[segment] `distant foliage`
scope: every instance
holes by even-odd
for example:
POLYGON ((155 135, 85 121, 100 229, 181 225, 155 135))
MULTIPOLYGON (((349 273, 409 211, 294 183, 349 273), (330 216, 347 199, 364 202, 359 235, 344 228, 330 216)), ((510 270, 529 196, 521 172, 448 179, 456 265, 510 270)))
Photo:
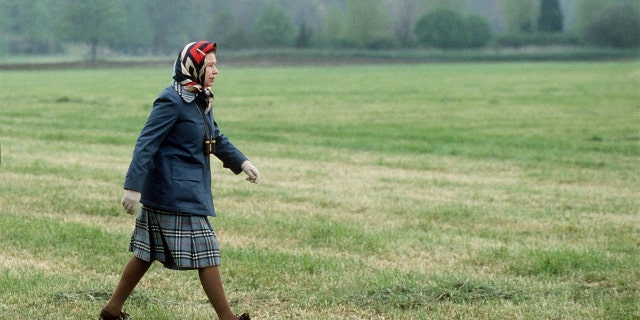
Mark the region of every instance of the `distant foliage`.
POLYGON ((541 2, 540 11, 538 19, 538 32, 550 33, 563 32, 563 16, 560 7, 559 0, 542 0, 541 2))
POLYGON ((387 14, 382 5, 382 0, 347 0, 346 5, 346 10, 340 23, 340 27, 337 40, 340 46, 346 47, 378 49, 393 46, 391 23, 387 14))
POLYGON ((217 42, 220 48, 230 49, 283 48, 317 48, 406 49, 418 46, 451 49, 479 48, 491 44, 516 47, 548 45, 583 46, 587 43, 599 46, 621 48, 636 47, 640 38, 637 34, 638 25, 635 21, 640 10, 640 0, 308 0, 302 1, 280 0, 134 0, 0 0, 0 55, 41 55, 73 52, 99 59, 101 55, 172 55, 187 42, 205 39, 217 42), (471 12, 479 15, 466 15, 471 12))
POLYGON ((86 0, 69 0, 66 5, 61 18, 58 22, 58 28, 67 40, 79 41, 89 44, 91 48, 91 59, 96 61, 98 46, 109 41, 113 41, 126 35, 124 27, 126 22, 124 12, 124 7, 116 1, 86 0))
POLYGON ((270 2, 265 8, 262 15, 257 19, 254 25, 254 28, 258 42, 267 47, 288 47, 292 45, 294 40, 298 33, 298 31, 291 18, 282 8, 270 2))
POLYGON ((585 28, 585 38, 591 43, 600 46, 619 48, 629 48, 640 47, 640 13, 629 5, 611 5, 600 12, 585 28))
POLYGON ((541 47, 550 46, 579 46, 583 45, 583 41, 580 36, 569 33, 508 33, 510 34, 499 35, 494 38, 492 43, 495 47, 502 48, 519 48, 529 46, 541 47))
POLYGON ((507 25, 506 28, 507 33, 523 33, 530 34, 535 32, 537 27, 536 19, 539 11, 539 7, 536 2, 536 0, 504 0, 503 8, 507 25))
POLYGON ((0 2, 0 54, 7 53, 19 55, 24 54, 44 54, 57 53, 62 50, 61 45, 57 42, 56 35, 54 15, 51 14, 51 0, 38 1, 34 3, 30 1, 5 0, 0 2))
POLYGON ((310 46, 311 36, 311 32, 309 28, 305 25, 303 24, 300 28, 300 30, 296 38, 295 43, 295 47, 298 48, 305 48, 310 46))
POLYGON ((470 16, 466 17, 458 12, 446 9, 439 9, 425 15, 418 20, 414 32, 419 43, 425 46, 447 49, 459 49, 485 46, 488 41, 491 37, 491 31, 487 20, 479 16, 470 16))
POLYGON ((468 35, 464 17, 460 14, 451 10, 441 9, 428 14, 419 19, 415 28, 416 39, 423 45, 446 49, 453 49, 464 48, 468 35))
POLYGON ((491 40, 492 34, 490 26, 488 21, 484 17, 477 15, 470 15, 466 17, 466 22, 470 35, 467 46, 473 48, 478 48, 483 47, 491 40))

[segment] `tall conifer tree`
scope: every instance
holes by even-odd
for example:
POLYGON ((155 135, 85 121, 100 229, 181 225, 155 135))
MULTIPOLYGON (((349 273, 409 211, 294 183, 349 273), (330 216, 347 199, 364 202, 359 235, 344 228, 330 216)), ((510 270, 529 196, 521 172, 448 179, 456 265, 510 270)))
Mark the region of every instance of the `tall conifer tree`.
POLYGON ((559 32, 563 32, 563 16, 560 7, 559 0, 542 0, 541 2, 540 13, 538 19, 538 31, 552 33, 559 32))

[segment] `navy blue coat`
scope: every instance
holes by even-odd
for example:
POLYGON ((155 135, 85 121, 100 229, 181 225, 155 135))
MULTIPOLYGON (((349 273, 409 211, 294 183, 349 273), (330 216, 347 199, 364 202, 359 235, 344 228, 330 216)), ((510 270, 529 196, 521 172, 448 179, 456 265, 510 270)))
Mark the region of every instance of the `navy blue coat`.
POLYGON ((216 216, 211 191, 211 175, 210 156, 204 154, 205 124, 209 135, 213 132, 216 141, 214 155, 228 168, 236 174, 242 172, 241 165, 247 158, 222 134, 213 118, 213 110, 205 114, 205 99, 199 96, 191 103, 186 103, 170 85, 162 91, 155 101, 147 121, 136 142, 131 162, 125 178, 124 189, 141 192, 141 203, 146 206, 161 210, 210 216, 216 216))

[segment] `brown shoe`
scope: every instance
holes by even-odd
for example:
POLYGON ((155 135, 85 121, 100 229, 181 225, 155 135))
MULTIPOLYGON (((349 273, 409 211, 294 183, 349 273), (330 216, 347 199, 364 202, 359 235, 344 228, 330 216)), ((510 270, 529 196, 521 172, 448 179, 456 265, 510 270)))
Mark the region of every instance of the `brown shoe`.
POLYGON ((131 320, 130 315, 124 312, 120 312, 117 316, 114 316, 108 313, 104 310, 102 310, 100 316, 100 320, 131 320))
POLYGON ((241 315, 236 318, 238 320, 251 320, 251 319, 248 313, 245 313, 241 315))

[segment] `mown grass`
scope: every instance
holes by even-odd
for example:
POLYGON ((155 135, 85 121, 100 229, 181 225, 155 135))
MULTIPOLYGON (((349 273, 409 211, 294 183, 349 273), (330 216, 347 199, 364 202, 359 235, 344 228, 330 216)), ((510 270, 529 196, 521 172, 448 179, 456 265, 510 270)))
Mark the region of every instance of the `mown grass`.
MULTIPOLYGON (((637 62, 384 65, 290 67, 225 67, 223 60, 217 85, 215 112, 223 131, 251 158, 265 176, 261 185, 251 185, 214 164, 214 196, 220 216, 212 220, 222 245, 224 280, 235 311, 250 311, 257 319, 542 319, 640 319, 640 263, 639 170, 640 142, 640 66, 637 62)), ((156 94, 169 82, 171 68, 2 71, 0 95, 0 244, 0 318, 35 319, 94 319, 110 294, 129 255, 126 249, 134 221, 118 207, 122 183, 134 142, 156 94)), ((173 272, 154 265, 125 307, 137 319, 209 319, 214 318, 194 272, 173 272)))

